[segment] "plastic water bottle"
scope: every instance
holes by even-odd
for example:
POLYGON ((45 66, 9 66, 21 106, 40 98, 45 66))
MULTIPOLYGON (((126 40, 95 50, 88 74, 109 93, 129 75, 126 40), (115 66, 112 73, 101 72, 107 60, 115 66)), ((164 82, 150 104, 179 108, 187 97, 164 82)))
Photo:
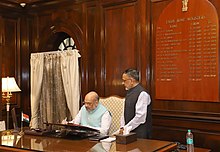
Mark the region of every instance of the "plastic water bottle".
POLYGON ((191 131, 192 130, 188 130, 186 134, 186 138, 187 148, 187 152, 194 152, 194 148, 193 139, 193 135, 191 131))

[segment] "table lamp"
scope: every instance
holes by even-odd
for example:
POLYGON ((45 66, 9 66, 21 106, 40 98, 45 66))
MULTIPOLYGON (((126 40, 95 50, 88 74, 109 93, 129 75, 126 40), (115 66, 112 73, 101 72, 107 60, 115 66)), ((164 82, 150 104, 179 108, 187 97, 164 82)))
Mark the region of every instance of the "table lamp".
POLYGON ((10 103, 10 99, 12 96, 12 92, 16 92, 21 91, 16 82, 14 77, 5 77, 7 78, 2 78, 2 97, 6 100, 6 104, 7 118, 7 126, 6 126, 7 128, 6 133, 8 134, 12 133, 9 130, 9 119, 10 103))

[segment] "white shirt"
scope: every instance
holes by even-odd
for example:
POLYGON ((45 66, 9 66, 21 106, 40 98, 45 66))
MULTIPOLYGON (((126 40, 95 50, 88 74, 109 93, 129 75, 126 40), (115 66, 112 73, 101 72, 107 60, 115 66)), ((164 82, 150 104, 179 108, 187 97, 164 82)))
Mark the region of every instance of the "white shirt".
MULTIPOLYGON (((110 111, 106 111, 103 115, 101 119, 101 127, 97 127, 89 126, 87 127, 93 128, 100 131, 101 134, 108 134, 109 129, 112 121, 112 118, 109 112, 110 111)), ((74 120, 70 122, 71 124, 71 122, 75 124, 80 124, 81 116, 81 108, 78 114, 77 114, 74 120)))
POLYGON ((147 115, 147 107, 151 102, 151 100, 149 94, 144 91, 142 91, 139 96, 138 99, 138 100, 135 107, 135 115, 131 121, 129 121, 125 126, 124 113, 123 114, 121 118, 121 127, 131 127, 129 126, 133 127, 130 129, 133 130, 139 126, 141 124, 145 123, 147 115))

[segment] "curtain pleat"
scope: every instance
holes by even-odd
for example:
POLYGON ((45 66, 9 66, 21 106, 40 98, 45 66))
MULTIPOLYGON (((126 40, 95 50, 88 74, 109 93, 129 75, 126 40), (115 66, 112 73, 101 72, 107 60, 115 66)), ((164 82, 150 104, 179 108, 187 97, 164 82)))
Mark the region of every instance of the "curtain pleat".
POLYGON ((76 114, 77 115, 79 107, 79 102, 76 102, 80 100, 80 94, 81 90, 80 89, 80 85, 79 70, 78 59, 80 56, 78 52, 79 51, 73 51, 67 50, 66 53, 61 54, 61 62, 62 64, 61 69, 63 82, 66 98, 68 107, 70 111, 72 118, 75 118, 76 114), (76 62, 71 62, 74 61, 76 62))
POLYGON ((38 121, 39 115, 38 117, 39 109, 39 105, 41 98, 40 99, 41 93, 41 88, 43 76, 44 57, 44 55, 42 54, 31 54, 30 65, 31 63, 31 121, 30 126, 33 128, 38 128, 38 121))

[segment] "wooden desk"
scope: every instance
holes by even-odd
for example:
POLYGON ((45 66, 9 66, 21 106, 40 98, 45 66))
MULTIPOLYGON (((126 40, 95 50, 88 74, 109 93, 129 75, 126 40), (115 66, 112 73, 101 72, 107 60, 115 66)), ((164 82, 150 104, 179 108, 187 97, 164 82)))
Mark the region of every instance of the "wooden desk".
POLYGON ((10 152, 14 151, 18 152, 31 151, 44 151, 51 152, 58 151, 56 152, 66 151, 64 152, 73 151, 82 152, 91 151, 95 151, 102 152, 107 151, 111 152, 124 151, 128 151, 133 150, 139 152, 139 151, 148 152, 154 152, 152 151, 162 152, 169 151, 176 148, 176 144, 172 143, 173 142, 155 140, 139 139, 135 142, 126 145, 120 144, 116 144, 116 142, 108 143, 103 143, 91 141, 87 139, 75 139, 71 140, 67 139, 55 138, 39 136, 24 135, 20 138, 16 140, 12 140, 11 139, 12 143, 6 141, 1 138, 1 140, 0 151, 4 150, 5 151, 10 151, 10 152))

